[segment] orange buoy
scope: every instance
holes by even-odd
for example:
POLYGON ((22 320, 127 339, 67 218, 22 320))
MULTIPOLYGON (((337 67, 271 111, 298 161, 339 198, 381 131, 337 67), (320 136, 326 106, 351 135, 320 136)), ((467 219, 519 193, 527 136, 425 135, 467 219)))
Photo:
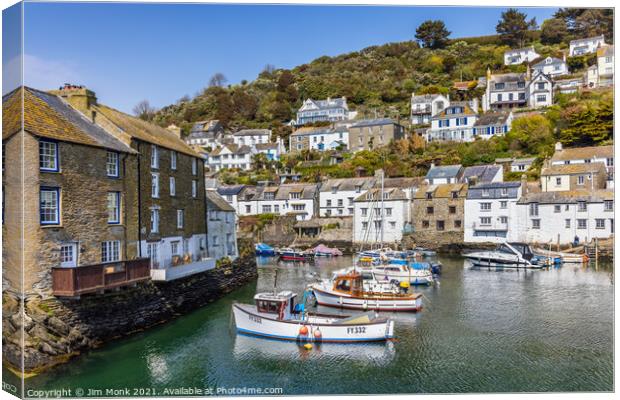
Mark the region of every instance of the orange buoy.
POLYGON ((302 326, 299 331, 299 334, 302 335, 307 335, 308 333, 308 328, 306 326, 302 326))
POLYGON ((314 332, 314 336, 316 339, 320 339, 322 338, 322 334, 320 330, 317 328, 314 332))

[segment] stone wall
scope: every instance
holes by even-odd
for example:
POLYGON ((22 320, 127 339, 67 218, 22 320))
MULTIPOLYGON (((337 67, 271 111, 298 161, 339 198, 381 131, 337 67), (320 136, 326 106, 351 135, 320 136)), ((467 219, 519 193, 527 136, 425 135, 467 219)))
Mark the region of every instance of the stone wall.
MULTIPOLYGON (((152 327, 199 308, 256 279, 257 273, 255 258, 251 255, 237 260, 231 265, 225 266, 171 282, 147 282, 134 287, 100 295, 84 296, 78 299, 70 299, 31 297, 26 300, 23 322, 24 331, 24 371, 36 372, 65 361, 81 352, 87 351, 113 339, 152 327)), ((3 295, 3 361, 15 370, 19 370, 21 351, 20 347, 22 319, 18 312, 20 304, 18 298, 6 291, 3 295)))

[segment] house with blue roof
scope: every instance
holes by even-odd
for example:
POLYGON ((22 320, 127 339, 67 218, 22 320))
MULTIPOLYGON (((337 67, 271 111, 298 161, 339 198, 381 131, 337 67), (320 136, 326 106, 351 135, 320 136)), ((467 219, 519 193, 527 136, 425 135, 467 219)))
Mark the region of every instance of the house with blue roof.
POLYGON ((432 164, 430 169, 425 177, 425 181, 430 185, 459 183, 462 180, 464 172, 464 168, 460 165, 436 166, 432 164))

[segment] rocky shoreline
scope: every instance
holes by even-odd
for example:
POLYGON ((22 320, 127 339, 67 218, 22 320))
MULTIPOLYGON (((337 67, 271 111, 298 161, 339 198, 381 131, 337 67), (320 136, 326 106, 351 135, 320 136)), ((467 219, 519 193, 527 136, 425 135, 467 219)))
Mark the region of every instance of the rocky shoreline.
POLYGON ((8 292, 3 292, 3 364, 13 372, 27 376, 41 372, 112 340, 145 330, 197 309, 220 298, 224 295, 257 279, 256 261, 253 255, 248 255, 228 265, 223 265, 211 270, 171 282, 146 282, 131 288, 99 295, 83 296, 78 299, 43 298, 39 296, 26 298, 24 306, 25 314, 22 319, 20 298, 8 292), (22 364, 22 340, 23 344, 23 369, 22 364))

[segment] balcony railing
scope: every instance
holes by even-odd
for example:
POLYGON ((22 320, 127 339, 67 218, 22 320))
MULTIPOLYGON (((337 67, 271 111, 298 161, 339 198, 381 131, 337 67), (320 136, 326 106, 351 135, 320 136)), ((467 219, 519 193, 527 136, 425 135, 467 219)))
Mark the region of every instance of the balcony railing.
POLYGON ((74 297, 89 293, 93 293, 125 286, 132 285, 138 282, 150 279, 149 258, 140 258, 138 259, 121 261, 81 266, 69 268, 57 267, 52 267, 52 286, 54 295, 60 297, 74 297))

